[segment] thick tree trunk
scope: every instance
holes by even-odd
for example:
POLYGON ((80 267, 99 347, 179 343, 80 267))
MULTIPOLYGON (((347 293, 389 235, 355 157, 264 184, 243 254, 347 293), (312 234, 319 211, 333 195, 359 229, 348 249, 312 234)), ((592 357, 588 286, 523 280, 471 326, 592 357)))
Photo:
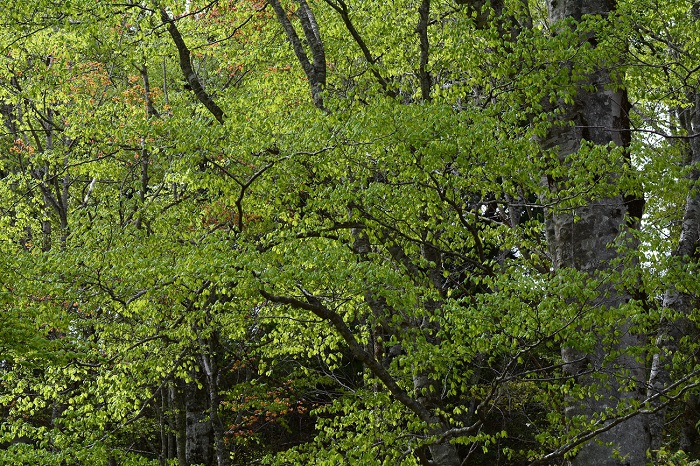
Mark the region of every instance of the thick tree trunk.
MULTIPOLYGON (((459 466, 462 464, 456 446, 446 441, 441 443, 431 444, 428 448, 432 462, 436 466, 459 466)), ((424 405, 431 404, 427 396, 422 393, 429 393, 434 386, 434 382, 426 375, 422 374, 417 374, 413 376, 413 382, 417 397, 417 401, 424 405)), ((443 424, 437 416, 435 416, 432 423, 433 427, 429 433, 439 435, 444 433, 446 429, 442 426, 443 424)))
MULTIPOLYGON (((623 320, 613 328, 581 329, 596 332, 598 341, 594 350, 587 354, 572 348, 562 349, 566 372, 581 384, 594 390, 595 395, 574 403, 566 410, 569 416, 579 415, 592 416, 645 397, 644 384, 646 375, 644 363, 631 355, 629 350, 644 345, 644 338, 631 332, 629 323, 623 320), (610 353, 620 354, 611 360, 610 353)), ((618 195, 593 201, 571 213, 555 213, 548 216, 547 233, 555 268, 560 269, 570 267, 600 277, 612 268, 611 262, 619 258, 618 250, 609 247, 627 227, 626 214, 639 218, 639 205, 622 196, 618 195)), ((543 144, 544 149, 558 148, 560 160, 576 152, 584 140, 600 145, 614 144, 624 147, 629 146, 629 125, 626 112, 628 106, 625 92, 614 87, 607 69, 600 69, 587 76, 586 82, 582 82, 573 104, 565 107, 561 119, 567 122, 573 122, 573 126, 560 126, 553 128, 543 144)), ((642 466, 646 464, 646 452, 650 445, 647 418, 639 415, 601 434, 594 440, 584 444, 571 464, 605 466, 619 465, 642 466)), ((579 20, 585 14, 608 15, 615 4, 606 0, 549 0, 549 16, 553 23, 568 18, 579 20)), ((593 312, 603 308, 614 309, 624 305, 632 298, 630 293, 609 284, 598 290, 598 298, 592 305, 593 312)), ((548 177, 547 182, 552 192, 557 191, 557 181, 548 177)), ((609 173, 609 181, 614 180, 617 174, 609 173)), ((582 37, 591 35, 585 31, 581 31, 582 37)), ((635 246, 630 237, 628 245, 635 246)))
MULTIPOLYGON (((185 453, 186 457, 186 464, 197 464, 201 463, 207 465, 211 464, 213 456, 212 425, 208 415, 209 405, 209 400, 208 393, 203 389, 199 389, 195 383, 189 383, 186 388, 185 400, 186 410, 186 449, 185 453)), ((202 386, 207 381, 203 381, 202 386)))
MULTIPOLYGON (((428 374, 419 372, 412 378, 419 402, 426 406, 441 406, 443 402, 431 394, 436 392, 435 381, 430 378, 428 374)), ((448 442, 444 442, 428 446, 434 465, 439 466, 461 466, 461 461, 456 446, 448 442)), ((441 252, 428 244, 427 234, 424 234, 424 243, 421 248, 421 254, 426 261, 438 264, 428 271, 428 277, 433 286, 442 293, 444 280, 439 266, 442 262, 441 252)), ((438 332, 436 325, 425 318, 422 322, 416 322, 417 327, 427 332, 427 338, 437 347, 441 343, 435 336, 438 332)), ((438 301, 430 301, 425 305, 430 315, 441 312, 442 303, 438 301)), ((442 425, 437 417, 434 422, 435 426, 442 425)), ((444 427, 437 433, 444 434, 444 427)))

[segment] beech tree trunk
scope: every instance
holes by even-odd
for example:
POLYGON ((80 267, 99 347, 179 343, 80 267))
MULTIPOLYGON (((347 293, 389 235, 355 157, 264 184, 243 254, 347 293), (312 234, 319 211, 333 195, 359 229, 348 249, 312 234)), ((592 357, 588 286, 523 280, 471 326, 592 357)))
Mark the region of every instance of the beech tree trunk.
MULTIPOLYGON (((681 291, 674 286, 665 291, 663 301, 664 316, 656 343, 661 351, 654 355, 649 381, 649 396, 661 393, 672 384, 672 357, 680 348, 680 340, 687 335, 697 335, 698 331, 696 324, 689 318, 692 312, 696 308, 698 297, 681 291)), ((673 256, 684 265, 698 260, 697 250, 700 245, 700 194, 697 189, 700 178, 700 138, 694 137, 687 142, 687 152, 686 163, 693 168, 688 175, 693 188, 687 197, 681 227, 679 241, 673 256)), ((690 396, 686 402, 685 421, 681 431, 680 448, 687 452, 700 452, 698 445, 698 434, 695 425, 698 418, 698 403, 697 396, 690 396)), ((700 93, 692 93, 687 99, 693 105, 680 111, 679 119, 682 127, 688 135, 700 131, 700 93)), ((652 446, 655 451, 660 447, 664 431, 665 409, 660 409, 651 419, 652 446)), ((659 406, 663 399, 658 398, 655 404, 659 406)))
MULTIPOLYGON (((195 383, 189 383, 186 387, 185 398, 186 414, 185 418, 186 450, 185 452, 186 464, 203 464, 208 465, 212 463, 213 453, 212 425, 209 416, 209 400, 207 391, 203 388, 199 389, 195 383)), ((202 385, 206 384, 206 379, 203 379, 202 385)), ((200 380, 204 378, 200 376, 200 380)))
POLYGON ((184 398, 185 384, 179 380, 174 380, 170 388, 170 395, 172 406, 174 422, 176 445, 176 454, 178 462, 178 466, 187 466, 187 409, 186 402, 184 398))
MULTIPOLYGON (((583 332, 596 332, 598 342, 593 351, 587 354, 572 348, 563 348, 562 353, 567 373, 584 386, 593 388, 595 395, 571 403, 567 410, 567 416, 584 415, 589 417, 633 400, 640 401, 646 397, 644 386, 646 374, 644 362, 630 355, 630 349, 637 348, 645 343, 643 336, 634 334, 630 329, 630 324, 623 319, 613 328, 581 328, 583 332), (620 355, 611 360, 608 356, 613 352, 620 355)), ((640 201, 634 201, 622 195, 594 200, 572 212, 549 214, 547 221, 547 233, 555 268, 573 268, 599 278, 611 270, 611 262, 619 258, 619 251, 608 246, 628 228, 626 214, 637 218, 641 217, 640 201)), ((614 85, 607 69, 598 69, 586 77, 585 82, 581 82, 573 104, 563 107, 562 120, 574 124, 554 127, 542 145, 544 149, 557 148, 561 162, 579 149, 583 140, 599 145, 606 145, 612 142, 621 147, 629 146, 628 104, 625 91, 614 85)), ((650 439, 646 416, 638 415, 601 434, 584 445, 571 463, 575 466, 592 465, 601 466, 616 465, 645 466, 650 439)), ((614 3, 607 0, 548 0, 550 20, 553 24, 568 18, 579 20, 586 14, 606 16, 614 11, 614 3)), ((626 304, 632 297, 631 293, 608 284, 598 291, 599 298, 589 306, 592 313, 604 308, 615 309, 626 304)), ((580 31, 582 38, 589 38, 591 45, 596 46, 595 36, 586 31, 580 31)), ((548 176, 547 184, 553 194, 557 189, 557 181, 548 176)), ((615 180, 617 173, 610 173, 608 181, 615 180)), ((628 246, 634 246, 634 240, 630 237, 628 246)))
POLYGON ((219 414, 220 401, 219 386, 220 369, 218 364, 216 351, 218 344, 218 336, 215 331, 205 338, 199 337, 200 348, 201 366, 203 368, 206 378, 206 386, 208 391, 209 411, 209 417, 211 428, 214 438, 214 450, 216 457, 218 466, 229 466, 230 462, 229 455, 225 445, 225 441, 224 436, 225 428, 219 414))

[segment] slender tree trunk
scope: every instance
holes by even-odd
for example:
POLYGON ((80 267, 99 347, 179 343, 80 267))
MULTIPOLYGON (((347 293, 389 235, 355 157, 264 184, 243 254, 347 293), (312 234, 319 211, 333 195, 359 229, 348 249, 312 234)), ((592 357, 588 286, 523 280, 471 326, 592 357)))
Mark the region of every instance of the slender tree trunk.
MULTIPOLYGON (((455 446, 447 441, 427 446, 434 466, 460 466, 461 462, 458 452, 455 446)), ((416 371, 413 377, 413 382, 416 400, 420 405, 426 408, 438 401, 430 399, 434 383, 425 373, 416 371)), ((391 313, 385 302, 369 292, 365 296, 365 301, 374 314, 380 322, 387 318, 391 313)), ((367 236, 359 229, 354 229, 353 233, 355 240, 353 246, 354 252, 365 260, 371 249, 371 245, 367 236)), ((426 260, 439 264, 441 260, 439 251, 426 245, 421 253, 426 260)), ((439 435, 445 432, 444 423, 436 416, 432 416, 429 423, 431 427, 429 433, 439 435)), ((443 278, 436 267, 428 276, 436 287, 440 287, 440 283, 443 278)), ((372 353, 376 361, 381 361, 382 355, 376 353, 378 349, 375 345, 372 353)), ((437 302, 428 303, 432 307, 431 311, 436 311, 441 305, 437 302)), ((399 247, 394 244, 393 249, 396 254, 405 257, 402 251, 398 252, 399 247)), ((424 322, 415 322, 414 325, 418 327, 423 326, 424 322)))
POLYGON ((200 344, 202 363, 206 378, 209 402, 209 415, 213 432, 215 453, 218 466, 228 466, 230 463, 229 453, 225 446, 224 435, 225 429, 222 421, 219 415, 220 397, 219 392, 219 381, 220 371, 217 359, 217 336, 215 332, 205 338, 200 338, 200 344))
MULTIPOLYGON (((594 394, 570 405, 567 410, 567 416, 582 415, 589 417, 644 399, 645 365, 629 351, 645 345, 644 337, 631 331, 630 323, 624 319, 611 328, 580 329, 585 332, 595 331, 598 342, 589 354, 572 348, 563 348, 562 353, 568 375, 575 378, 580 384, 593 390, 594 394), (615 358, 610 358, 611 353, 618 354, 615 358)), ((639 204, 621 195, 594 200, 570 213, 555 213, 547 216, 547 233, 555 268, 559 269, 571 267, 595 277, 601 277, 611 271, 613 261, 620 258, 618 251, 610 246, 628 227, 626 215, 640 218, 639 204)), ((554 127, 543 144, 544 149, 558 148, 559 157, 562 162, 581 147, 583 140, 599 145, 606 145, 612 142, 621 147, 629 147, 629 124, 627 114, 627 100, 625 91, 614 86, 608 70, 599 69, 586 77, 586 82, 582 82, 572 105, 563 106, 563 115, 559 118, 574 125, 554 127)), ((644 466, 650 442, 646 416, 639 415, 599 435, 596 439, 584 444, 577 455, 571 462, 573 466, 611 466, 615 465, 644 466)), ((566 19, 580 20, 582 15, 593 14, 605 16, 613 11, 614 3, 606 0, 550 0, 548 4, 551 23, 566 19)), ((603 308, 616 309, 633 299, 631 293, 607 283, 598 292, 598 297, 591 307, 593 312, 603 308)), ((548 176, 547 183, 553 193, 557 192, 557 181, 548 176)), ((595 46, 595 38, 587 31, 579 31, 582 37, 589 37, 591 44, 595 46)), ((614 181, 618 174, 610 172, 608 181, 614 181)), ((629 236, 627 246, 635 246, 634 240, 629 236)))
POLYGON ((299 36, 287 15, 286 11, 279 0, 269 0, 279 22, 283 28, 299 62, 307 77, 314 103, 317 108, 325 111, 322 93, 326 84, 326 63, 325 50, 315 17, 306 0, 296 0, 299 5, 296 14, 299 19, 310 55, 306 52, 303 41, 299 36))
POLYGON ((178 466, 187 466, 187 409, 183 394, 184 389, 181 381, 175 380, 170 387, 170 395, 174 419, 176 446, 176 453, 178 461, 178 466))
MULTIPOLYGON (((698 332, 697 326, 688 318, 697 304, 698 297, 681 291, 673 286, 665 292, 663 300, 664 317, 662 321, 657 341, 660 352, 654 355, 649 380, 649 396, 661 393, 672 383, 673 356, 680 348, 680 340, 684 337, 698 332)), ((700 138, 694 137, 688 142, 686 163, 693 168, 690 173, 691 190, 686 200, 679 241, 673 256, 684 265, 698 260, 697 250, 700 245, 700 192, 698 184, 700 177, 700 138)), ((692 106, 681 111, 679 120, 683 129, 690 135, 700 130, 700 93, 692 93, 688 100, 692 102, 692 106)), ((690 397, 687 404, 681 442, 685 443, 685 449, 693 446, 693 440, 698 438, 696 427, 698 403, 696 397, 690 397)), ((665 409, 660 409, 651 418, 652 448, 657 451, 660 447, 664 431, 665 409)), ((657 406, 664 401, 662 396, 654 401, 657 406)))
POLYGON ((169 430, 170 426, 169 417, 169 397, 165 387, 161 387, 160 392, 160 407, 156 409, 160 431, 160 444, 159 465, 164 466, 168 458, 169 446, 169 430))

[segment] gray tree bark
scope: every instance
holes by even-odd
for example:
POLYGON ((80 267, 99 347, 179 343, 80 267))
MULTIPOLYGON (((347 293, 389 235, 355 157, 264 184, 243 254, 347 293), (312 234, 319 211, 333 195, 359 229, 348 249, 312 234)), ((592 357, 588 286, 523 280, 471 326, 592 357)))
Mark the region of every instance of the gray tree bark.
MULTIPOLYGON (((572 348, 563 348, 562 354, 568 374, 584 386, 594 389, 595 395, 578 402, 572 402, 567 411, 567 416, 582 415, 590 417, 631 401, 642 401, 645 396, 645 364, 630 354, 630 349, 637 348, 645 343, 644 337, 630 332, 630 323, 623 321, 612 328, 580 329, 586 332, 595 331, 598 343, 593 351, 587 354, 572 348), (612 351, 619 355, 610 361, 609 355, 612 351), (609 342, 612 334, 620 335, 609 342)), ((628 228, 626 214, 637 218, 641 216, 639 205, 621 194, 589 202, 572 212, 549 214, 547 221, 547 234, 555 269, 573 268, 593 276, 601 276, 612 269, 611 262, 620 257, 617 249, 608 247, 628 228)), ((589 75, 579 88, 572 105, 563 106, 562 120, 574 124, 554 127, 542 145, 544 149, 558 148, 558 153, 561 161, 577 151, 584 140, 604 146, 612 142, 621 147, 629 146, 629 124, 626 111, 628 106, 625 92, 614 86, 608 70, 599 69, 589 75)), ((646 416, 638 415, 601 434, 595 439, 585 444, 570 464, 577 466, 590 465, 603 466, 623 465, 642 466, 646 464, 646 451, 651 446, 646 416)), ((607 0, 548 0, 549 16, 552 24, 567 19, 579 20, 586 14, 609 15, 614 9, 614 3, 607 0)), ((609 284, 598 292, 598 298, 592 305, 592 312, 602 308, 618 308, 632 299, 631 293, 609 284)), ((557 181, 548 176, 547 184, 553 194, 557 189, 557 181)), ((595 47, 595 38, 586 31, 581 31, 582 37, 588 37, 595 47)), ((614 181, 617 173, 609 173, 609 181, 614 181)), ((635 246, 630 236, 628 245, 635 246)))
POLYGON ((188 436, 187 431, 187 408, 184 396, 185 385, 181 380, 174 380, 169 388, 169 395, 172 407, 172 411, 171 415, 175 431, 175 443, 176 455, 178 462, 178 466, 187 466, 187 440, 188 436))
MULTIPOLYGON (((680 340, 685 336, 699 333, 697 327, 689 317, 697 304, 698 297, 681 291, 672 286, 664 294, 663 302, 664 316, 657 339, 657 345, 660 352, 654 355, 649 380, 649 396, 659 394, 672 384, 673 356, 680 348, 680 340)), ((687 153, 686 163, 693 168, 690 172, 691 192, 687 196, 678 244, 673 254, 683 264, 697 261, 700 244, 700 193, 698 183, 700 176, 700 138, 694 137, 687 142, 687 153)), ((697 415, 692 415, 698 408, 698 399, 691 396, 687 401, 686 421, 681 431, 680 448, 687 452, 697 448, 698 435, 695 426, 697 415)), ((694 134, 700 131, 700 93, 693 93, 688 96, 688 100, 692 105, 680 112, 680 124, 687 134, 694 134)), ((664 431, 665 409, 659 409, 651 419, 652 446, 653 450, 659 450, 664 431)), ((654 400, 657 407, 663 402, 663 396, 654 400)))
MULTIPOLYGON (((211 422, 208 415, 209 405, 208 394, 204 388, 199 389, 195 383, 190 383, 186 385, 185 400, 185 456, 186 464, 203 464, 208 465, 212 463, 214 457, 213 450, 213 431, 211 422)), ((202 384, 206 383, 205 379, 202 384)), ((180 459, 180 452, 178 456, 180 459)))
MULTIPOLYGON (((429 394, 434 387, 435 382, 429 378, 428 374, 419 371, 412 376, 416 402, 422 407, 426 407, 425 412, 429 419, 430 433, 438 436, 444 434, 448 429, 440 419, 429 410, 428 406, 437 404, 439 400, 431 400, 429 394)), ((461 466, 461 461, 456 447, 448 441, 444 441, 427 446, 434 466, 461 466)), ((379 299, 370 292, 365 295, 365 301, 379 321, 386 319, 391 313, 387 308, 386 303, 379 299)), ((353 229, 354 238, 353 251, 365 260, 372 247, 368 238, 360 229, 353 229)), ((422 274, 416 270, 409 262, 407 257, 398 245, 388 246, 397 261, 402 262, 411 270, 416 272, 416 279, 420 280, 422 274)), ((425 259, 436 263, 440 263, 439 251, 425 245, 422 254, 425 259)), ((428 276, 436 287, 440 289, 443 278, 436 267, 428 276)), ((374 359, 378 362, 382 359, 382 355, 376 353, 378 348, 374 347, 374 359)), ((439 303, 432 303, 433 307, 432 311, 436 311, 439 307, 439 303)), ((421 326, 420 322, 414 322, 414 326, 421 326)))
POLYGON ((225 445, 225 427, 219 415, 219 411, 221 399, 219 383, 220 371, 219 365, 217 359, 216 348, 218 345, 218 336, 216 332, 213 332, 205 338, 199 337, 201 366, 206 377, 206 386, 208 391, 209 411, 210 424, 214 438, 214 450, 216 457, 218 466, 229 466, 230 462, 229 453, 225 445))
POLYGON ((306 0, 297 0, 299 5, 296 14, 300 21, 303 32, 311 53, 311 61, 304 48, 303 43, 296 31, 279 0, 269 0, 278 19, 283 28, 301 66, 306 74, 311 90, 313 100, 316 107, 322 110, 326 110, 324 106, 322 93, 326 84, 326 63, 325 50, 315 18, 306 0))

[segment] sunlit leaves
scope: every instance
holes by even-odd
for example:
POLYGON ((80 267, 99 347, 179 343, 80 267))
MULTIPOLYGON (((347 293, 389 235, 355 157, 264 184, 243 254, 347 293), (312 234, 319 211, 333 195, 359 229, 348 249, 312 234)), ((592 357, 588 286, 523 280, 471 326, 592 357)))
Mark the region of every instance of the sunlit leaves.
MULTIPOLYGON (((560 345, 590 352, 598 343, 617 356, 612 337, 599 343, 587 329, 610 329, 626 319, 640 331, 650 330, 663 312, 653 303, 670 286, 697 295, 696 267, 669 255, 679 234, 680 206, 689 192, 686 135, 678 116, 696 83, 696 23, 687 16, 688 2, 620 4, 620 14, 551 30, 543 3, 506 2, 498 19, 460 2, 431 2, 430 45, 431 101, 420 100, 417 1, 347 2, 348 15, 369 52, 369 60, 330 2, 310 1, 328 56, 327 114, 314 107, 303 72, 269 6, 257 1, 102 3, 12 2, 1 24, 0 91, 4 132, 0 138, 0 253, 1 404, 8 417, 0 443, 26 437, 33 445, 13 444, 0 458, 16 464, 52 464, 74 456, 89 465, 111 458, 130 464, 154 463, 160 451, 150 445, 173 433, 157 424, 175 412, 164 394, 184 386, 201 395, 211 389, 221 396, 220 412, 239 462, 290 446, 265 440, 267 422, 283 431, 287 417, 304 423, 303 445, 265 460, 274 463, 417 464, 444 431, 463 428, 483 418, 486 423, 450 440, 488 460, 505 451, 510 459, 535 458, 593 427, 588 420, 563 416, 566 399, 582 399, 594 392, 561 374, 560 345), (642 268, 621 260, 609 275, 589 276, 570 270, 554 272, 545 239, 544 211, 572 214, 592 200, 650 192, 640 237, 642 268), (630 149, 584 143, 566 159, 540 144, 547 135, 572 123, 557 123, 593 70, 614 62, 614 86, 626 85, 632 100, 633 143, 630 149), (329 308, 410 399, 420 400, 436 421, 429 425, 394 397, 330 323, 304 309, 278 305, 263 298, 260 290, 329 308), (160 6, 171 15, 188 46, 198 79, 227 116, 221 126, 190 90, 159 14, 160 6), (618 308, 605 307, 601 289, 643 289, 647 295, 618 308), (220 386, 206 380, 206 356, 221 363, 220 386), (134 439, 150 453, 130 451, 134 439), (596 42, 580 31, 596 31, 596 42), (663 140, 661 132, 682 138, 663 140)), ((293 2, 283 2, 295 27, 300 27, 293 2)), ((599 420, 627 413, 623 408, 600 414, 599 420)), ((632 356, 644 357, 647 347, 639 347, 632 356)), ((625 250, 625 236, 613 246, 625 250)))

